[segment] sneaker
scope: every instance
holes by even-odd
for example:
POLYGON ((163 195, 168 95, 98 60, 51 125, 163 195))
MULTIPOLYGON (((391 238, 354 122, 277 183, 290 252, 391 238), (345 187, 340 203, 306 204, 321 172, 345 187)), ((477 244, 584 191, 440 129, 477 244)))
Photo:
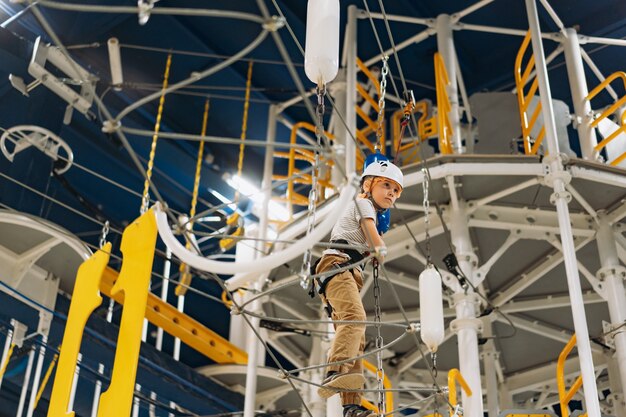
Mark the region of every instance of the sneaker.
POLYGON ((361 389, 364 385, 365 379, 362 373, 332 373, 324 379, 322 386, 318 390, 318 395, 323 398, 329 398, 338 392, 338 390, 354 390, 361 389))
POLYGON ((343 416, 346 417, 365 417, 370 416, 374 412, 361 406, 352 404, 354 405, 344 406, 343 412, 343 416))

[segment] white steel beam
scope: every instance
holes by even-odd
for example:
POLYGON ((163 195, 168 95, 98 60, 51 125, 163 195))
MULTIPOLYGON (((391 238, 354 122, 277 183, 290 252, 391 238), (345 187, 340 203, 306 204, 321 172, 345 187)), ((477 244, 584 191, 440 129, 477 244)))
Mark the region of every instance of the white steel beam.
MULTIPOLYGON (((538 320, 531 320, 523 318, 517 315, 509 314, 508 317, 518 330, 519 329, 524 330, 556 341, 561 342, 565 345, 570 339, 573 333, 564 329, 560 329, 553 327, 538 320)), ((601 354, 604 350, 598 346, 592 346, 591 350, 596 353, 601 354)), ((497 315, 495 320, 507 324, 509 322, 501 316, 497 315)))
MULTIPOLYGON (((498 294, 492 301, 495 307, 500 307, 534 283, 551 270, 560 264, 563 260, 563 256, 557 251, 555 250, 545 255, 545 260, 541 260, 530 270, 521 276, 521 278, 504 290, 498 293, 498 294)), ((579 250, 594 239, 592 238, 587 238, 576 245, 575 250, 579 250)))

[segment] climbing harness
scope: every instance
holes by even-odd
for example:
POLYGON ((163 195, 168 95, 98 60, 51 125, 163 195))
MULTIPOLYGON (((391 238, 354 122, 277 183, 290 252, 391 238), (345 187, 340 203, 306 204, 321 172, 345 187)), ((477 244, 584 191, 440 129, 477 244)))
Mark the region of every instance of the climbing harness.
POLYGON ((161 93, 154 130, 151 147, 148 165, 145 175, 146 177, 144 184, 144 188, 140 213, 143 214, 147 211, 150 201, 149 191, 157 144, 165 100, 165 91, 168 87, 171 63, 172 61, 172 54, 170 53, 167 58, 161 93))
MULTIPOLYGON (((317 100, 315 132, 317 140, 317 147, 314 154, 314 166, 311 175, 311 187, 308 197, 308 210, 306 236, 311 233, 315 224, 316 209, 318 197, 318 178, 320 159, 320 150, 325 141, 325 135, 323 123, 323 118, 325 110, 324 98, 326 91, 325 85, 322 84, 317 86, 317 100)), ((300 273, 300 284, 303 289, 309 289, 309 294, 313 284, 309 275, 314 275, 315 271, 311 274, 312 250, 309 248, 304 252, 302 266, 300 273)))
MULTIPOLYGON (((197 157, 193 191, 189 217, 192 219, 195 217, 196 213, 197 204, 201 173, 202 162, 204 157, 204 141, 200 141, 197 157)), ((187 289, 191 283, 192 277, 189 266, 182 262, 179 268, 180 276, 180 280, 175 289, 175 294, 178 296, 185 296, 187 289)), ((201 132, 201 136, 205 136, 207 126, 210 103, 208 99, 205 102, 201 132)), ((193 220, 190 220, 188 227, 191 231, 193 228, 193 220)), ((191 248, 191 244, 189 240, 187 240, 186 245, 187 250, 191 248)))
POLYGON ((382 348, 384 344, 383 338, 381 334, 381 315, 381 295, 379 281, 379 264, 377 259, 373 259, 373 277, 374 311, 374 317, 376 332, 375 344, 377 351, 376 355, 377 363, 377 370, 376 374, 378 395, 377 400, 377 405, 379 412, 379 416, 386 415, 386 407, 383 383, 384 381, 384 372, 382 354, 382 348))
MULTIPOLYGON (((237 178, 241 179, 243 167, 243 163, 245 151, 245 141, 247 132, 247 128, 251 89, 252 77, 253 61, 250 61, 248 66, 244 104, 242 123, 242 129, 241 131, 237 174, 237 178)), ((225 252, 231 249, 237 242, 236 238, 244 235, 244 222, 243 218, 237 210, 227 220, 228 233, 231 237, 222 238, 219 243, 221 250, 225 252)), ((234 204, 238 204, 240 196, 239 186, 235 191, 234 204)))

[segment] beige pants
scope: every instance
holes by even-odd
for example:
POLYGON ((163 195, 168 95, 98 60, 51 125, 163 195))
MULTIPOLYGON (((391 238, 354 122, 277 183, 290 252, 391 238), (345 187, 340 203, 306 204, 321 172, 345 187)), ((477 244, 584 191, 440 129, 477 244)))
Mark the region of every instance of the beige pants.
MULTIPOLYGON (((363 285, 362 277, 359 270, 355 269, 352 271, 345 271, 333 277, 326 287, 325 296, 321 294, 322 302, 332 305, 332 321, 366 321, 366 315, 359 292, 363 285)), ((328 357, 328 362, 340 361, 362 355, 364 350, 366 328, 364 324, 340 324, 334 324, 336 333, 328 357)), ((330 270, 334 264, 339 264, 345 262, 346 258, 334 255, 325 255, 320 261, 316 269, 316 273, 321 273, 330 270)), ((363 372, 362 360, 358 359, 336 366, 329 366, 327 371, 348 372, 363 372)), ((360 404, 362 395, 357 392, 340 392, 342 404, 360 404)))

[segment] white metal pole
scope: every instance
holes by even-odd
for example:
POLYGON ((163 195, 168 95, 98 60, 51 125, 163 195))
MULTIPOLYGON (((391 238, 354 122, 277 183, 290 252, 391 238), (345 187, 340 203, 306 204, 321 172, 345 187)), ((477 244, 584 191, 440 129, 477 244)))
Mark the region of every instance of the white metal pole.
MULTIPOLYGON (((95 384, 93 401, 92 402, 92 406, 91 417, 97 417, 97 413, 99 402, 102 387, 102 383, 101 379, 97 379, 95 384)), ((104 365, 100 363, 98 366, 98 372, 99 378, 103 376, 104 372, 104 365)))
POLYGON ((30 377, 36 349, 33 347, 29 353, 29 355, 26 369, 22 388, 18 405, 18 409, 15 417, 21 417, 23 412, 24 407, 29 384, 30 380, 30 377))
MULTIPOLYGON (((484 369, 487 393, 487 401, 488 417, 498 417, 499 413, 498 394, 498 384, 496 366, 496 361, 498 360, 498 356, 493 339, 489 339, 483 346, 481 357, 483 358, 484 369)), ((486 316, 482 321, 483 323, 484 337, 488 337, 493 336, 491 320, 486 316)))
MULTIPOLYGON (((0 360, 0 366, 1 368, 4 364, 7 358, 9 350, 13 340, 13 330, 11 327, 8 331, 3 350, 2 356, 0 360)), ((0 375, 0 388, 2 383, 3 375, 0 375)), ((14 319, 11 319, 11 325, 14 326, 14 319)))
MULTIPOLYGON (((477 333, 481 327, 481 322, 476 316, 479 301, 478 297, 470 288, 467 292, 462 290, 452 295, 456 312, 456 319, 451 322, 451 329, 457 334, 460 371, 472 391, 472 395, 468 396, 462 391, 462 404, 466 417, 483 417, 482 391, 477 333)), ((453 202, 450 207, 450 229, 451 237, 459 267, 468 280, 472 280, 473 274, 477 265, 477 261, 469 234, 468 221, 465 202, 461 200, 456 203, 453 202)))
POLYGON ((446 89, 450 103, 449 117, 452 129, 452 135, 451 142, 455 153, 463 153, 462 141, 460 124, 459 103, 457 77, 456 54, 454 43, 452 30, 453 22, 450 16, 446 14, 442 14, 437 17, 436 22, 437 42, 438 50, 443 59, 448 76, 449 84, 446 89))
MULTIPOLYGON (((257 368, 259 356, 258 348, 259 342, 253 330, 259 331, 260 327, 260 319, 256 317, 249 317, 249 323, 250 327, 248 336, 247 345, 248 360, 244 404, 244 412, 243 417, 254 417, 255 413, 257 380, 257 368)), ((260 298, 251 303, 250 309, 257 314, 261 309, 260 298)), ((260 289, 256 283, 254 286, 256 290, 260 289)))
MULTIPOLYGON (((626 322, 626 296, 623 279, 626 272, 626 268, 621 267, 617 252, 617 248, 612 229, 606 214, 601 212, 599 215, 599 226, 596 239, 602 268, 598 271, 597 278, 604 282, 611 322, 613 326, 618 326, 626 322)), ((615 357, 618 365, 621 384, 623 392, 626 385, 626 332, 621 331, 614 334, 613 338, 616 350, 615 357)))
POLYGON ((536 66, 543 117, 549 154, 548 161, 551 172, 548 180, 552 182, 554 190, 551 200, 556 204, 562 248, 571 304, 583 383, 585 402, 589 417, 600 417, 600 410, 589 336, 575 251, 568 207, 568 198, 572 197, 565 191, 565 181, 570 179, 564 171, 560 158, 550 88, 541 37, 541 32, 535 0, 526 0, 529 23, 536 66))
MULTIPOLYGON (((169 287, 169 280, 171 272, 171 251, 169 247, 166 250, 166 258, 164 263, 163 272, 163 276, 164 278, 162 284, 160 297, 162 301, 167 302, 168 293, 169 287)), ((164 333, 163 329, 160 326, 157 330, 157 333, 155 345, 156 349, 160 351, 162 350, 163 337, 164 333)))
MULTIPOLYGON (((273 170, 273 145, 275 141, 276 133, 276 124, 277 108, 274 106, 270 106, 268 119, 267 136, 267 144, 264 162, 264 173, 262 183, 262 189, 266 190, 263 201, 262 213, 259 223, 258 236, 260 240, 258 242, 256 256, 261 252, 265 250, 264 240, 267 236, 267 230, 269 223, 268 209, 271 196, 271 185, 273 170)), ((249 322, 250 328, 247 335, 247 349, 248 357, 245 394, 244 403, 244 417, 251 417, 255 416, 257 381, 257 370, 260 360, 260 343, 256 335, 260 330, 260 320, 256 317, 250 317, 249 322)), ((262 310, 260 298, 251 303, 250 309, 257 314, 262 310)), ((260 290, 262 284, 260 280, 266 277, 263 273, 259 281, 254 284, 255 289, 260 290)))
POLYGON ((574 107, 576 117, 577 127, 583 158, 589 160, 596 160, 597 152, 593 149, 597 144, 597 140, 595 132, 588 123, 592 115, 590 103, 584 98, 588 95, 588 91, 578 37, 576 30, 570 28, 565 30, 567 35, 563 40, 565 59, 574 107))
POLYGON ((77 388, 79 378, 80 374, 80 364, 82 360, 82 355, 83 354, 79 353, 77 359, 77 363, 75 369, 74 379, 73 380, 70 394, 70 398, 68 408, 68 410, 72 410, 74 409, 74 405, 77 388))
MULTIPOLYGON (((179 338, 175 338, 174 343, 173 354, 173 358, 177 361, 180 359, 181 341, 179 338)), ((177 303, 177 308, 179 312, 183 312, 184 311, 185 299, 185 295, 180 295, 182 296, 178 296, 177 303)))
MULTIPOLYGON (((345 79, 336 79, 329 85, 329 90, 333 98, 335 104, 333 110, 335 118, 334 129, 334 134, 336 139, 333 145, 338 156, 345 152, 347 145, 354 146, 353 142, 349 135, 347 128, 341 121, 337 114, 343 112, 347 105, 347 84, 345 80, 346 74, 345 69, 341 69, 338 76, 345 79)), ((331 183, 338 188, 344 179, 341 173, 342 167, 333 165, 331 176, 331 183)), ((347 120, 343 114, 341 115, 348 125, 347 120)))
POLYGON ((347 39, 345 43, 347 47, 346 78, 346 95, 344 116, 347 127, 347 134, 345 138, 345 172, 347 177, 356 171, 356 155, 357 149, 352 137, 356 138, 357 123, 356 116, 356 98, 357 66, 356 62, 357 56, 357 16, 358 10, 355 5, 348 6, 347 22, 347 26, 345 35, 347 39))
POLYGON ((27 411, 27 417, 32 417, 34 412, 35 402, 36 398, 39 388, 39 383, 41 378, 41 374, 45 357, 46 350, 45 345, 47 342, 47 336, 43 334, 41 340, 42 344, 40 347, 32 383, 31 394, 27 411))

